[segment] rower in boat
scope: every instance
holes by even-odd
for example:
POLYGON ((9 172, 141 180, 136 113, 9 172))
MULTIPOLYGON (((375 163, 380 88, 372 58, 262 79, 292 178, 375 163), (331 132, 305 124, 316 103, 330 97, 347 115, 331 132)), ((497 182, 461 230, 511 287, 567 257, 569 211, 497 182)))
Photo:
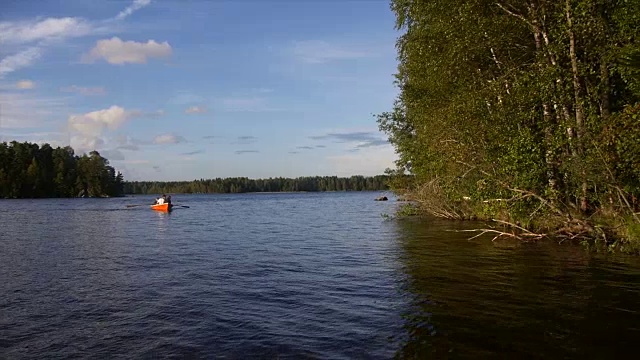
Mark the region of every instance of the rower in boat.
POLYGON ((171 196, 167 197, 164 193, 161 197, 156 199, 155 204, 151 205, 151 209, 160 211, 167 212, 172 210, 173 206, 171 202, 171 196))
POLYGON ((162 205, 166 203, 167 202, 167 198, 165 194, 164 193, 161 197, 157 198, 154 205, 162 205))

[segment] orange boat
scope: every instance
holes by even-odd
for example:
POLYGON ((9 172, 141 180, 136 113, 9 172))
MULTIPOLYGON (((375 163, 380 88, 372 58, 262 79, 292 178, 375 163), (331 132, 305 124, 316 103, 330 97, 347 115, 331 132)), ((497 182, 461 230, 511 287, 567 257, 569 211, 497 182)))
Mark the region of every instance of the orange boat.
POLYGON ((165 204, 161 204, 151 205, 151 209, 154 210, 164 212, 169 212, 171 211, 173 206, 172 204, 164 203, 165 204))

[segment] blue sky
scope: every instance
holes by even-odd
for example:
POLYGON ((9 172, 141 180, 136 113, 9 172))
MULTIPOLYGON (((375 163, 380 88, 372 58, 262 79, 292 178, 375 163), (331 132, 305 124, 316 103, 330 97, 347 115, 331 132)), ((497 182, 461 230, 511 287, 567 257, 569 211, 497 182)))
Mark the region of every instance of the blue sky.
POLYGON ((130 180, 189 180, 203 178, 246 176, 253 178, 334 175, 379 175, 397 159, 392 147, 378 130, 374 115, 391 109, 397 90, 392 83, 396 67, 394 17, 386 0, 266 0, 260 1, 182 0, 67 0, 59 2, 5 0, 0 17, 0 141, 48 142, 54 146, 71 145, 78 154, 96 149, 130 180))

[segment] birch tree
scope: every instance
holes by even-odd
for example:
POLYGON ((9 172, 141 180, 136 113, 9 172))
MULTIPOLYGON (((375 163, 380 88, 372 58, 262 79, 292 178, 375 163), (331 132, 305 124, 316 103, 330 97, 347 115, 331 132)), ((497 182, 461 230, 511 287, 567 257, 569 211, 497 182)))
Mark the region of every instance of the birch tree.
POLYGON ((427 211, 441 209, 446 202, 448 217, 479 216, 489 218, 502 217, 505 221, 539 223, 551 214, 565 221, 587 218, 615 202, 611 189, 625 188, 624 197, 632 200, 639 196, 638 171, 631 170, 637 163, 634 144, 640 137, 638 119, 639 81, 633 66, 640 33, 640 2, 621 0, 484 0, 462 1, 427 0, 393 0, 390 5, 397 18, 396 28, 404 32, 397 40, 398 59, 397 86, 401 92, 392 111, 378 115, 379 128, 386 132, 399 154, 398 170, 415 175, 414 194, 427 211))

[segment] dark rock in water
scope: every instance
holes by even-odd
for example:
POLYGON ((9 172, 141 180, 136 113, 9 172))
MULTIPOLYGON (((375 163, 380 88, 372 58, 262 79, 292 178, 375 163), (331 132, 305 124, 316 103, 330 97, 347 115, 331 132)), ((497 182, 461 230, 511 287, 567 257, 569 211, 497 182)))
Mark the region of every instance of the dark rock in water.
POLYGON ((386 201, 389 199, 385 196, 383 196, 376 198, 375 201, 386 201))

